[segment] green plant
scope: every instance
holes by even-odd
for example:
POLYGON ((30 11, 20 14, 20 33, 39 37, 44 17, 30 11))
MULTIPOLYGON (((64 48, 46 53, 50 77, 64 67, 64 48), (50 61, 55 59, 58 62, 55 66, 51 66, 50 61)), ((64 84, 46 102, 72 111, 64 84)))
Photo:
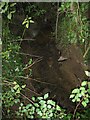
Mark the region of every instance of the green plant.
MULTIPOLYGON (((72 100, 72 102, 76 102, 77 104, 74 111, 73 116, 73 118, 77 117, 78 118, 83 118, 87 116, 84 114, 78 113, 77 110, 79 107, 80 106, 82 105, 84 108, 88 106, 88 104, 90 101, 90 82, 86 81, 84 81, 82 82, 80 87, 73 90, 70 96, 70 97, 72 100)), ((85 110, 83 111, 85 112, 89 110, 87 109, 85 110)))
POLYGON ((31 17, 27 17, 23 22, 22 25, 25 25, 27 29, 28 27, 29 29, 29 24, 31 23, 35 23, 33 22, 35 21, 31 20, 31 17))
POLYGON ((73 90, 71 96, 70 94, 70 98, 72 99, 72 102, 80 102, 85 108, 87 106, 90 101, 89 98, 90 100, 90 82, 84 81, 81 83, 81 87, 79 88, 77 88, 73 90))
POLYGON ((25 106, 22 102, 20 105, 19 110, 17 113, 18 116, 23 116, 27 118, 40 118, 44 119, 53 118, 53 119, 58 118, 62 119, 63 118, 66 116, 65 111, 64 109, 63 109, 52 100, 48 99, 49 95, 48 93, 44 95, 45 96, 34 98, 36 97, 32 97, 32 99, 33 103, 31 103, 25 106))
POLYGON ((11 20, 13 13, 15 13, 15 8, 13 7, 17 4, 15 3, 3 2, 1 2, 0 5, 0 9, 2 14, 6 14, 8 19, 11 20))
POLYGON ((4 85, 7 90, 7 91, 3 93, 2 98, 3 105, 6 109, 7 115, 10 115, 10 111, 11 109, 10 108, 14 105, 20 102, 20 94, 22 89, 25 88, 25 85, 22 85, 20 88, 20 86, 17 82, 13 81, 15 82, 4 81, 4 85), (8 86, 8 90, 7 88, 8 86))
POLYGON ((85 3, 81 3, 75 2, 77 3, 70 2, 72 3, 62 3, 60 8, 59 9, 59 13, 61 16, 65 16, 59 19, 60 20, 60 24, 58 21, 58 37, 57 42, 62 45, 64 46, 70 43, 73 43, 79 45, 79 46, 83 52, 83 57, 85 58, 87 56, 90 49, 90 45, 89 40, 90 37, 89 32, 89 22, 87 18, 86 13, 88 10, 88 8, 89 4, 85 3), (64 37, 63 35, 64 33, 64 37))

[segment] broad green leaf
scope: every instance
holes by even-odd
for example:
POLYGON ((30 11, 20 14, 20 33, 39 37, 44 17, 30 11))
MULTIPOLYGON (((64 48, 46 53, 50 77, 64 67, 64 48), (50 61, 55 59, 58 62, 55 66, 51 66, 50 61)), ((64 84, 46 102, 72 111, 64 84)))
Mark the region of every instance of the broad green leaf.
POLYGON ((87 105, 88 104, 84 101, 82 101, 82 104, 85 108, 87 105))
POLYGON ((22 85, 22 88, 25 88, 26 86, 27 85, 22 85))
POLYGON ((70 97, 71 98, 75 97, 75 95, 73 94, 71 94, 70 97))
POLYGON ((53 100, 52 102, 51 100, 50 105, 55 106, 56 104, 53 100))
POLYGON ((15 11, 11 11, 11 13, 15 13, 17 11, 13 10, 15 11))
POLYGON ((19 99, 15 99, 15 103, 17 103, 21 101, 19 99))
POLYGON ((43 100, 43 97, 38 97, 37 99, 39 100, 43 100))
POLYGON ((16 93, 20 93, 20 89, 17 89, 16 93))
POLYGON ((30 59, 28 63, 31 64, 32 64, 32 59, 30 59))
POLYGON ((87 91, 90 95, 90 87, 87 91))
POLYGON ((88 82, 88 87, 90 90, 90 82, 88 82))
POLYGON ((28 104, 26 107, 26 109, 30 109, 28 108, 32 106, 32 104, 28 104))
POLYGON ((52 100, 47 100, 47 104, 51 104, 52 102, 52 100))
POLYGON ((41 99, 39 103, 42 105, 43 105, 47 102, 43 100, 42 100, 41 99))
POLYGON ((61 111, 61 107, 58 105, 56 105, 56 110, 61 111))
POLYGON ((85 87, 80 87, 81 92, 82 91, 85 91, 85 87))
POLYGON ((81 101, 80 100, 80 98, 77 98, 77 102, 81 101))
POLYGON ((72 99, 72 102, 75 102, 75 99, 72 99))
POLYGON ((35 97, 32 97, 32 100, 35 101, 36 100, 35 97))
POLYGON ((0 2, 0 10, 4 7, 5 3, 6 2, 2 2, 1 4, 0 2))
POLYGON ((72 93, 79 93, 81 91, 77 88, 73 90, 72 93))
POLYGON ((16 5, 16 3, 12 3, 11 5, 10 3, 10 7, 12 7, 16 5))
POLYGON ((18 84, 13 87, 15 90, 19 88, 19 85, 18 84))
POLYGON ((26 27, 27 28, 29 28, 29 24, 27 22, 26 27))
POLYGON ((49 93, 48 93, 44 95, 44 99, 47 99, 49 97, 49 93))
POLYGON ((81 84, 81 86, 86 86, 87 85, 87 81, 83 81, 81 84))
POLYGON ((32 20, 30 20, 30 23, 34 23, 34 21, 32 20))
POLYGON ((23 106, 23 103, 21 103, 20 106, 23 106))
POLYGON ((52 106, 51 105, 47 105, 47 108, 51 109, 52 106))
POLYGON ((90 76, 90 72, 89 71, 85 71, 85 73, 89 78, 90 76))
POLYGON ((36 106, 34 107, 39 107, 39 104, 37 103, 33 104, 36 106))
POLYGON ((9 18, 7 19, 11 19, 12 15, 11 12, 10 12, 7 17, 9 18))

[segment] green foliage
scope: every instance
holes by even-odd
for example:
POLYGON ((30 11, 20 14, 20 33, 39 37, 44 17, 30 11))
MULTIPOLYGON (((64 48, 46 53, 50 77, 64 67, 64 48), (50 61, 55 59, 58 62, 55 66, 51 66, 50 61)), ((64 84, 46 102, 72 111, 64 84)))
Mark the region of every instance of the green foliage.
POLYGON ((26 106, 22 103, 20 104, 19 111, 17 111, 17 115, 19 116, 23 116, 27 118, 40 118, 44 119, 53 118, 53 119, 58 118, 62 119, 62 118, 66 117, 65 110, 63 109, 52 100, 50 100, 48 99, 49 95, 48 93, 46 94, 42 97, 36 97, 38 98, 32 97, 33 104, 31 103, 26 105, 26 106))
POLYGON ((15 8, 13 7, 17 4, 15 3, 3 2, 1 2, 0 5, 0 10, 2 14, 5 14, 6 13, 8 19, 11 20, 13 13, 15 13, 15 8))
POLYGON ((14 44, 14 45, 10 43, 10 44, 7 45, 7 49, 5 51, 4 50, 2 54, 3 62, 3 67, 2 65, 3 72, 3 76, 8 79, 11 79, 13 82, 13 79, 14 77, 22 75, 23 71, 22 73, 22 68, 21 59, 18 54, 19 50, 20 50, 20 46, 16 44, 14 44))
POLYGON ((23 22, 22 25, 25 25, 27 29, 28 27, 29 29, 29 24, 32 23, 33 23, 35 22, 31 20, 31 17, 27 17, 23 22))
MULTIPOLYGON (((12 42, 13 38, 15 40, 19 38, 13 37, 10 33, 8 26, 8 22, 3 28, 3 49, 2 53, 3 63, 2 67, 3 71, 3 76, 2 80, 3 86, 3 94, 2 98, 4 111, 7 115, 11 116, 11 107, 18 104, 19 106, 20 104, 19 109, 17 112, 17 116, 20 117, 20 116, 26 119, 30 118, 34 119, 32 118, 57 119, 68 120, 72 120, 73 114, 68 113, 63 109, 54 101, 50 99, 49 100, 49 95, 48 93, 43 96, 37 97, 32 97, 29 104, 24 104, 26 103, 22 102, 21 101, 22 90, 27 86, 22 81, 20 78, 21 75, 23 78, 23 66, 26 67, 32 64, 32 59, 31 57, 27 65, 23 65, 21 56, 19 54, 20 50, 20 46, 21 45, 16 42, 12 42)), ((85 13, 87 10, 87 4, 84 3, 80 4, 79 9, 77 3, 74 4, 75 9, 71 9, 71 3, 62 3, 59 12, 65 15, 64 17, 61 17, 59 29, 60 33, 58 31, 58 40, 62 43, 68 44, 69 43, 78 43, 89 46, 88 45, 89 31, 88 26, 88 22, 85 13), (73 12, 71 11, 74 10, 73 12)), ((71 95, 70 96, 70 97, 74 103, 75 101, 79 106, 79 102, 84 108, 88 107, 88 103, 90 102, 90 82, 84 81, 83 80, 80 87, 73 90, 71 95)), ((31 5, 27 5, 25 12, 27 11, 31 17, 27 17, 23 22, 22 24, 27 28, 29 28, 30 23, 34 23, 33 22, 31 18, 35 17, 39 17, 43 15, 47 11, 40 8, 38 4, 33 4, 31 5)), ((16 3, 3 3, 5 2, 1 3, 0 4, 1 13, 5 16, 10 20, 12 16, 15 11, 15 7, 16 3)), ((90 109, 86 109, 81 113, 76 112, 75 117, 76 115, 76 118, 80 117, 80 119, 84 120, 90 118, 90 109)), ((32 69, 30 69, 30 74, 29 74, 31 77, 32 73, 32 69)), ((14 113, 16 112, 15 110, 14 113)))
POLYGON ((17 103, 20 103, 20 94, 22 89, 25 88, 25 85, 22 85, 20 88, 20 86, 17 82, 13 81, 15 82, 4 81, 4 83, 6 87, 7 91, 4 92, 2 96, 3 107, 4 106, 6 108, 7 112, 6 110, 7 114, 8 115, 9 115, 11 111, 10 110, 11 107, 16 104, 17 106, 17 103), (7 88, 8 86, 8 90, 7 88))
POLYGON ((37 18, 35 17, 39 17, 46 13, 46 10, 43 9, 41 5, 40 7, 40 4, 34 3, 35 4, 32 3, 31 5, 27 5, 26 9, 25 10, 26 13, 32 15, 30 16, 37 18))
POLYGON ((60 15, 65 16, 59 19, 60 22, 58 24, 58 39, 57 43, 58 42, 63 45, 63 44, 66 45, 70 43, 79 44, 77 45, 82 46, 81 49, 82 47, 83 55, 87 49, 89 45, 89 37, 90 39, 89 30, 89 23, 87 18, 86 13, 88 9, 88 4, 86 3, 80 3, 80 5, 77 1, 77 3, 62 3, 60 9, 59 7, 59 11, 60 15))
POLYGON ((84 81, 82 82, 80 87, 73 90, 71 96, 70 94, 70 98, 72 99, 72 102, 79 102, 84 106, 82 107, 86 107, 90 101, 90 82, 84 81))

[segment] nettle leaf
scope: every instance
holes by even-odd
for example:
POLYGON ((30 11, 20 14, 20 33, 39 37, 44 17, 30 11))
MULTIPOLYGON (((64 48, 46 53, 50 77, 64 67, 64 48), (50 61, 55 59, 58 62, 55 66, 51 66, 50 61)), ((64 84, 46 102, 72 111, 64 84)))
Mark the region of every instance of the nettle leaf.
POLYGON ((49 93, 48 93, 44 95, 44 99, 47 99, 49 97, 49 93))
POLYGON ((81 84, 81 86, 86 86, 87 85, 87 81, 83 81, 81 84))

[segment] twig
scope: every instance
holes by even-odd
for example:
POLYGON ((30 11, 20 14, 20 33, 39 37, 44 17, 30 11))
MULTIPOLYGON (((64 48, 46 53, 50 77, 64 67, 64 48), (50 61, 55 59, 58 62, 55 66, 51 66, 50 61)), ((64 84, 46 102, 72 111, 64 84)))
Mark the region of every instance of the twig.
POLYGON ((73 114, 73 120, 74 120, 76 112, 78 108, 83 100, 85 96, 82 97, 82 98, 76 106, 76 107, 73 114))
POLYGON ((25 41, 35 41, 35 39, 20 39, 16 40, 9 41, 7 42, 11 42, 9 43, 14 42, 25 41))
POLYGON ((15 76, 17 77, 25 79, 31 80, 45 84, 55 85, 54 86, 56 85, 51 83, 45 82, 39 81, 39 80, 27 77, 21 76, 15 76))
POLYGON ((34 102, 24 95, 25 94, 19 93, 30 102, 33 104, 34 104, 34 102))
POLYGON ((28 66, 22 69, 25 70, 26 70, 30 68, 35 64, 41 61, 43 59, 36 59, 33 63, 28 66))
POLYGON ((86 51, 83 56, 83 58, 85 58, 87 54, 90 49, 90 43, 86 51))
POLYGON ((57 36, 58 30, 58 25, 59 13, 58 9, 59 7, 59 1, 57 4, 57 11, 56 24, 56 31, 55 29, 56 41, 58 36, 58 34, 57 36))
POLYGON ((30 91, 31 91, 36 94, 39 95, 41 95, 32 90, 28 88, 25 88, 30 91))
POLYGON ((43 58, 41 56, 33 55, 25 53, 21 53, 15 52, 13 53, 24 55, 32 57, 34 57, 43 58))
MULTIPOLYGON (((43 82, 36 79, 32 79, 32 80, 40 83, 53 85, 55 86, 56 85, 51 83, 45 82, 43 82)), ((29 77, 28 79, 30 79, 29 77)))

